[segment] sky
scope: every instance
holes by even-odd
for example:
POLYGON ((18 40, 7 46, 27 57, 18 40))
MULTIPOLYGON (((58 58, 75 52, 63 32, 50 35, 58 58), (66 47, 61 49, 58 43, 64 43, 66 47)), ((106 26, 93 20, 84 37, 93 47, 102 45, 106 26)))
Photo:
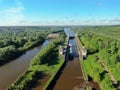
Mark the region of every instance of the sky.
POLYGON ((28 25, 37 26, 56 25, 119 25, 120 23, 120 0, 0 0, 0 26, 30 26, 28 25))

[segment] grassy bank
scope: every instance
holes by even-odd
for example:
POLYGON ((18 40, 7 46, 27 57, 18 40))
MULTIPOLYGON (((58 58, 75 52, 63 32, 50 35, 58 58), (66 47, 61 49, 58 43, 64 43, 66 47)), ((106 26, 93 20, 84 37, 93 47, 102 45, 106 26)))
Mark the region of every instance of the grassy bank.
MULTIPOLYGON (((94 81, 99 83, 100 87, 101 90, 116 90, 113 86, 110 78, 107 74, 106 72, 99 63, 98 63, 95 55, 89 55, 87 59, 83 61, 81 61, 81 62, 83 69, 84 72, 86 76, 92 78, 94 81)), ((89 81, 89 78, 88 79, 89 81)))
MULTIPOLYGON (((113 37, 119 33, 118 26, 117 27, 113 26, 114 27, 109 26, 111 27, 82 27, 75 30, 77 32, 79 40, 83 43, 82 44, 86 46, 88 51, 88 57, 82 61, 82 66, 84 70, 85 76, 90 77, 95 81, 99 83, 101 90, 117 90, 115 89, 119 86, 120 78, 119 74, 120 72, 119 67, 120 69, 120 41, 118 39, 114 38, 113 37), (111 78, 108 74, 108 73, 105 69, 100 63, 99 60, 102 60, 105 65, 109 70, 111 74, 116 80, 118 82, 117 85, 115 85, 112 83, 111 78), (115 29, 115 33, 113 30, 109 30, 110 28, 114 28, 115 29), (105 31, 107 34, 106 36, 104 33, 105 31), (101 28, 103 29, 105 30, 101 30, 101 28), (110 34, 113 33, 113 35, 110 34), (107 33, 108 32, 110 33, 107 33)), ((120 26, 119 27, 120 29, 120 26)))
POLYGON ((60 34, 59 38, 56 39, 52 41, 42 50, 36 55, 30 63, 30 68, 15 82, 7 89, 10 90, 17 90, 15 89, 20 90, 18 89, 23 90, 29 90, 36 84, 38 80, 42 79, 44 76, 49 75, 51 76, 47 83, 46 84, 43 88, 44 88, 48 85, 50 81, 53 77, 54 75, 58 70, 63 63, 65 61, 61 59, 58 54, 58 49, 59 45, 63 44, 65 40, 65 38, 64 34, 60 34))

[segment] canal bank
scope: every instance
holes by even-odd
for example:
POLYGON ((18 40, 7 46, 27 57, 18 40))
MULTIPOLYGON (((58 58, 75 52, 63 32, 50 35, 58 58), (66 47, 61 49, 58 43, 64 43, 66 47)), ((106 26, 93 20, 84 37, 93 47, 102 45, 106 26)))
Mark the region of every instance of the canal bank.
MULTIPOLYGON (((66 65, 65 66, 66 62, 66 61, 68 57, 67 55, 69 54, 64 54, 61 56, 60 54, 59 57, 63 59, 60 59, 64 61, 63 62, 59 67, 57 71, 56 71, 51 75, 49 74, 45 76, 41 79, 39 79, 35 86, 33 86, 32 90, 51 90, 52 87, 53 89, 55 82, 55 81, 59 76, 61 72, 59 71, 62 71, 66 65)), ((69 37, 66 38, 63 48, 64 47, 67 51, 68 48, 68 42, 69 44, 68 40, 69 42, 69 37)), ((65 52, 67 53, 69 52, 65 52)))
MULTIPOLYGON (((83 75, 84 79, 86 82, 85 82, 87 89, 88 90, 100 90, 99 84, 98 83, 93 81, 93 79, 86 74, 85 75, 85 71, 83 70, 85 70, 83 65, 81 61, 84 60, 82 53, 82 51, 81 51, 83 47, 83 46, 78 37, 76 33, 75 39, 76 41, 77 51, 79 56, 80 64, 83 75)), ((87 54, 86 55, 87 57, 87 54)))
MULTIPOLYGON (((56 76, 55 76, 47 89, 48 90, 78 90, 80 89, 87 90, 86 84, 84 83, 86 83, 83 76, 79 60, 78 56, 78 52, 76 46, 76 42, 74 38, 75 34, 75 33, 68 29, 65 29, 65 32, 67 36, 72 36, 72 38, 70 37, 68 42, 67 44, 72 46, 73 57, 74 57, 72 60, 68 58, 67 58, 66 58, 65 62, 58 72, 57 72, 56 76)), ((68 54, 70 53, 67 51, 66 54, 67 57, 69 56, 68 54)))
POLYGON ((31 49, 25 52, 25 54, 24 54, 18 58, 0 67, 0 90, 4 90, 12 83, 27 69, 28 69, 30 60, 42 49, 50 42, 47 40, 43 43, 44 44, 37 47, 31 49))

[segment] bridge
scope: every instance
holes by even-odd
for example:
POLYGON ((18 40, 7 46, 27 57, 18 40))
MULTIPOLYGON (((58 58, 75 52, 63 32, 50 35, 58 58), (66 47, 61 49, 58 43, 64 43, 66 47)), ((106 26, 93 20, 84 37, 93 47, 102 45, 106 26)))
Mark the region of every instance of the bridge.
POLYGON ((69 39, 74 39, 76 37, 74 36, 69 36, 69 39))

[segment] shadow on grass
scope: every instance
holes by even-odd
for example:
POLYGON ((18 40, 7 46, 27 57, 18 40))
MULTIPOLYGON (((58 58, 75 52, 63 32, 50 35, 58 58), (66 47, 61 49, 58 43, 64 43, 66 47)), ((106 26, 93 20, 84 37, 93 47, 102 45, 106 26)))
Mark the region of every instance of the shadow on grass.
POLYGON ((49 60, 48 64, 49 66, 52 65, 58 64, 59 63, 58 59, 59 60, 58 54, 54 53, 50 56, 49 57, 50 62, 49 60))
POLYGON ((35 80, 35 82, 32 82, 31 88, 34 88, 43 84, 44 83, 39 83, 38 81, 40 80, 41 81, 47 78, 45 77, 49 75, 47 74, 42 71, 39 72, 37 72, 33 77, 35 80))

